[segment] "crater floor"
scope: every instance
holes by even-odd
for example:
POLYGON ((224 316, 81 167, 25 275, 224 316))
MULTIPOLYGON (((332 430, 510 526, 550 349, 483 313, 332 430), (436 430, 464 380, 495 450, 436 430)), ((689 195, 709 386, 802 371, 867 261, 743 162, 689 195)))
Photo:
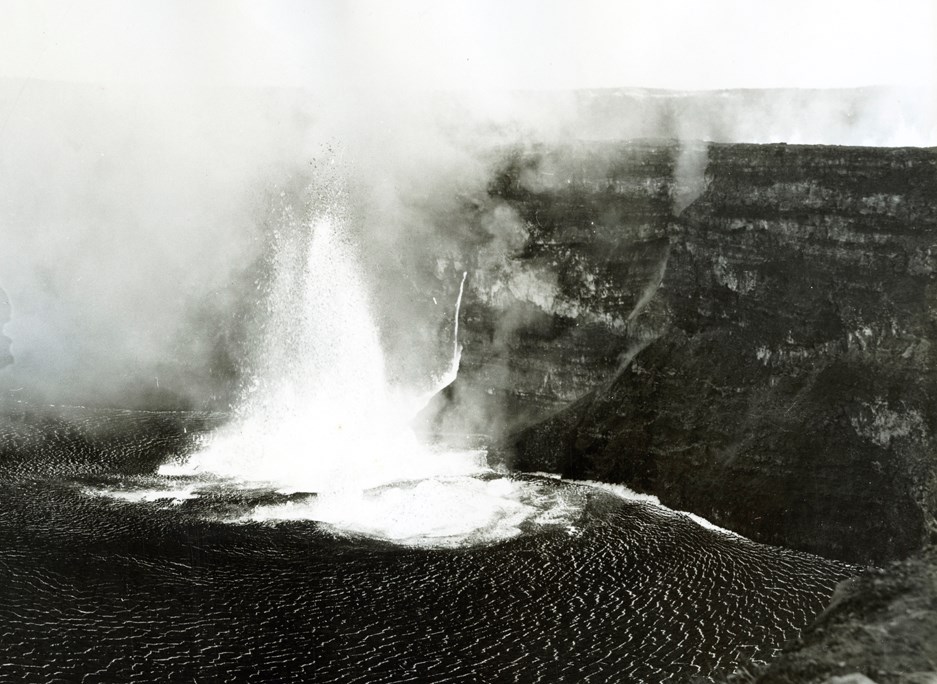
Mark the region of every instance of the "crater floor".
POLYGON ((186 681, 379 682, 476 681, 679 682, 731 671, 740 664, 769 660, 827 604, 837 583, 857 569, 802 553, 766 546, 701 526, 684 516, 646 502, 627 500, 585 485, 536 479, 536 487, 554 488, 575 506, 577 516, 561 525, 530 525, 507 541, 456 548, 419 548, 346 534, 307 520, 231 523, 232 514, 275 502, 277 493, 218 488, 208 495, 180 499, 88 496, 88 490, 153 475, 159 461, 213 421, 194 416, 75 410, 63 418, 26 415, 4 421, 0 469, 0 675, 8 681, 186 681))

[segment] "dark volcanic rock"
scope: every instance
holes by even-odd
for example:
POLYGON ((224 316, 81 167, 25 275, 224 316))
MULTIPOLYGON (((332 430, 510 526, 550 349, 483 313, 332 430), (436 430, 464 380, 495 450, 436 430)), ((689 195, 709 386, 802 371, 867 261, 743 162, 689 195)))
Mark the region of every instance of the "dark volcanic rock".
POLYGON ((760 684, 822 684, 839 681, 872 681, 878 684, 924 684, 937 681, 937 548, 931 547, 911 559, 891 564, 885 571, 872 572, 860 577, 844 581, 837 590, 831 605, 756 681, 760 684), (838 680, 847 674, 857 673, 869 679, 838 680))
POLYGON ((527 422, 555 413, 507 440, 515 467, 618 482, 657 494, 667 506, 695 512, 750 537, 852 561, 875 562, 910 554, 934 531, 937 500, 934 447, 937 383, 934 341, 937 330, 937 154, 934 150, 765 145, 678 146, 641 143, 612 147, 586 146, 513 155, 493 184, 490 197, 515 211, 527 234, 498 283, 472 271, 463 322, 465 351, 459 382, 449 393, 457 400, 484 394, 491 400, 480 413, 494 415, 493 402, 513 406, 527 422))
POLYGON ((494 177, 487 197, 477 201, 474 232, 484 235, 483 243, 463 246, 458 267, 469 272, 462 314, 461 342, 465 345, 458 379, 435 411, 438 425, 464 432, 466 416, 474 419, 467 427, 490 434, 503 434, 545 418, 605 382, 632 352, 658 335, 663 319, 653 295, 662 278, 670 247, 668 224, 672 217, 671 179, 676 151, 671 145, 642 145, 578 147, 511 154, 494 177))

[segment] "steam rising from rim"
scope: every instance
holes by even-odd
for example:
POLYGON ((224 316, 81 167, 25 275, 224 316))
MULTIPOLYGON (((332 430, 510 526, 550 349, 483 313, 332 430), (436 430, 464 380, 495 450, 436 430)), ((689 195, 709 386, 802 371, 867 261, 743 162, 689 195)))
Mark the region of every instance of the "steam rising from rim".
POLYGON ((233 422, 207 438, 202 449, 181 464, 167 464, 160 468, 160 475, 211 474, 244 482, 268 483, 281 488, 323 494, 358 491, 397 481, 475 473, 483 469, 478 452, 436 453, 418 441, 408 424, 418 410, 457 374, 461 348, 458 341, 458 316, 466 275, 462 279, 456 307, 452 363, 433 391, 420 397, 406 397, 392 391, 386 377, 383 351, 369 306, 366 290, 356 270, 354 251, 345 234, 341 193, 332 193, 307 223, 288 219, 275 232, 274 280, 270 289, 262 349, 254 381, 243 397, 233 422))

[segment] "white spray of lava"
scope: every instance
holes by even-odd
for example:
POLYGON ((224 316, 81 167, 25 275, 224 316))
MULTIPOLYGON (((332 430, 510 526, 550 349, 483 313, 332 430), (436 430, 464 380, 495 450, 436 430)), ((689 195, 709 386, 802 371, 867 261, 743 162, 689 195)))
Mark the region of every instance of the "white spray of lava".
POLYGON ((258 505, 234 521, 316 520, 340 532, 364 535, 406 544, 445 546, 496 541, 520 534, 522 524, 559 525, 575 513, 556 490, 495 475, 485 463, 485 452, 434 448, 419 442, 408 423, 434 394, 457 378, 462 348, 458 336, 459 314, 468 273, 463 273, 455 308, 452 355, 448 370, 436 380, 433 392, 408 400, 391 390, 386 378, 383 352, 351 246, 345 237, 339 194, 307 225, 288 220, 277 233, 263 357, 258 366, 255 385, 247 392, 233 422, 207 438, 203 448, 182 463, 163 465, 160 475, 220 478, 224 486, 271 487, 282 493, 315 493, 284 502, 258 505))
MULTIPOLYGON (((340 206, 330 206, 306 225, 283 225, 276 234, 275 274, 269 298, 264 350, 253 387, 245 395, 234 422, 208 438, 204 447, 182 464, 165 464, 160 472, 167 475, 211 474, 244 482, 270 483, 284 490, 324 493, 359 491, 391 482, 447 475, 460 475, 479 471, 479 454, 460 452, 461 459, 448 452, 444 458, 419 442, 408 425, 414 410, 426 401, 403 401, 389 389, 380 339, 368 306, 366 290, 357 273, 352 247, 344 236, 340 206)), ((457 330, 450 370, 439 381, 444 385, 452 381, 457 373, 460 353, 457 330)), ((465 278, 464 274, 456 311, 456 325, 465 278)))
POLYGON ((432 389, 418 397, 409 412, 412 417, 427 406, 431 399, 440 391, 455 381, 458 375, 461 360, 462 348, 459 342, 459 318, 465 283, 467 278, 467 272, 463 272, 455 307, 453 330, 453 350, 450 363, 447 371, 435 378, 432 389))
POLYGON ((454 320, 453 358, 456 374, 458 370, 458 366, 461 356, 461 347, 459 343, 459 313, 464 292, 465 283, 467 276, 467 272, 463 272, 463 276, 461 281, 456 304, 456 310, 454 320))

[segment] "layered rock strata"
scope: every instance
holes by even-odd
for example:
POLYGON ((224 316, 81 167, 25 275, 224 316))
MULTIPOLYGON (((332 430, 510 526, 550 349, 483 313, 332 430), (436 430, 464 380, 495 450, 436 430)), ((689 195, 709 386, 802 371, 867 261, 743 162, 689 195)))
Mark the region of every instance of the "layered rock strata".
POLYGON ((509 154, 494 178, 479 216, 511 212, 524 238, 496 273, 471 263, 463 322, 465 354, 459 380, 448 392, 451 414, 476 414, 484 428, 509 434, 503 451, 516 468, 624 483, 657 494, 667 506, 695 512, 752 538, 856 562, 876 562, 909 554, 936 529, 937 481, 934 450, 937 425, 937 348, 937 150, 773 145, 683 145, 650 142, 531 150, 509 154))

